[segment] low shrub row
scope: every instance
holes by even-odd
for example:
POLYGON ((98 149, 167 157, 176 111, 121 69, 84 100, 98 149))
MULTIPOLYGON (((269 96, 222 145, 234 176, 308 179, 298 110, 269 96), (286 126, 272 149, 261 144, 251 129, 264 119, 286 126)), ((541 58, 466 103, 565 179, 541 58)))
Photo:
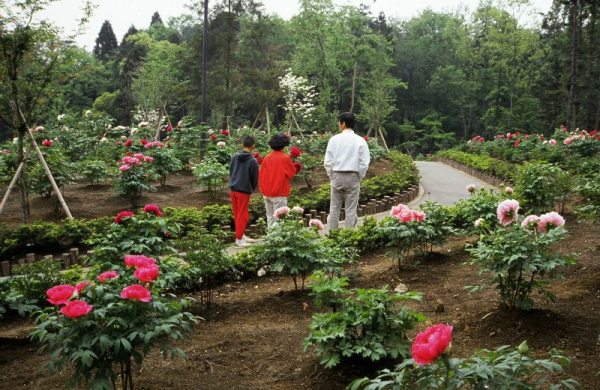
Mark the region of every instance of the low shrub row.
POLYGON ((475 154, 461 151, 454 149, 450 149, 444 151, 438 152, 436 156, 448 159, 469 167, 510 182, 513 181, 518 166, 513 163, 509 163, 505 161, 484 155, 475 154))

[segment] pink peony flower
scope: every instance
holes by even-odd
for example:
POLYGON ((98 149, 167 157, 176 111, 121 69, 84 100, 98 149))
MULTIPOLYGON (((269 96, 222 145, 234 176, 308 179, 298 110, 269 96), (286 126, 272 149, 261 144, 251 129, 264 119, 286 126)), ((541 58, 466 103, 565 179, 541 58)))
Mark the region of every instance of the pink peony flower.
POLYGON ((149 163, 154 161, 154 158, 150 156, 144 156, 144 161, 149 163))
POLYGON ((120 224, 124 218, 130 218, 134 216, 134 213, 130 211, 121 211, 115 216, 114 223, 120 224))
POLYGON ((570 137, 566 138, 563 142, 564 145, 568 145, 572 143, 572 139, 573 138, 570 137))
POLYGON ((60 310, 62 314, 69 318, 75 319, 83 316, 87 314, 93 310, 93 306, 84 301, 80 300, 74 300, 69 302, 64 306, 60 310))
POLYGON ((131 166, 126 164, 119 166, 119 170, 122 172, 125 172, 129 170, 130 168, 131 170, 131 166))
POLYGON ((283 206, 285 207, 278 208, 274 213, 274 218, 278 220, 285 215, 286 216, 290 213, 290 209, 291 208, 283 206))
POLYGON ((508 186, 506 186, 505 189, 504 189, 507 194, 513 194, 514 192, 513 188, 508 186))
POLYGON ((536 215, 529 215, 522 221, 521 225, 524 229, 531 228, 537 228, 537 226, 539 222, 539 217, 536 215))
POLYGON ((92 283, 88 281, 82 281, 75 286, 75 291, 79 294, 88 286, 92 285, 92 283))
POLYGON ((393 206, 390 212, 390 213, 393 217, 398 218, 398 216, 404 208, 406 208, 408 207, 401 203, 396 206, 393 206))
POLYGON ((512 199, 508 199, 500 203, 497 208, 497 217, 500 223, 504 226, 509 225, 509 224, 518 220, 518 215, 519 205, 518 201, 512 199))
POLYGON ((148 283, 154 281, 158 277, 159 273, 159 267, 155 264, 149 264, 151 265, 144 266, 137 269, 134 273, 134 277, 136 277, 139 281, 148 283))
POLYGON ((144 212, 153 214, 157 216, 158 217, 162 217, 163 213, 159 206, 155 204, 148 204, 146 205, 145 205, 143 210, 144 212))
POLYGON ((439 324, 428 327, 424 332, 418 333, 412 345, 411 350, 415 362, 420 365, 425 365, 433 363, 440 356, 445 353, 451 344, 453 327, 449 325, 439 324))
POLYGON ((474 193, 476 189, 476 188, 475 184, 470 184, 465 187, 468 192, 470 193, 474 193))
POLYGON ((47 293, 48 300, 51 304, 56 305, 66 304, 69 300, 76 292, 76 287, 69 285, 57 285, 47 290, 46 295, 47 293))
POLYGON ((119 276, 119 274, 115 271, 107 271, 100 274, 99 274, 97 278, 99 282, 104 283, 108 280, 118 278, 119 276))
POLYGON ((156 264, 156 260, 153 258, 148 257, 141 255, 129 255, 125 256, 124 261, 127 267, 129 267, 138 268, 156 264))
POLYGON ((141 153, 137 153, 133 155, 135 156, 134 157, 138 159, 138 160, 142 160, 144 159, 144 155, 141 153))
POLYGON ((424 212, 417 210, 412 210, 413 221, 422 222, 424 222, 426 219, 426 215, 424 212))
POLYGON ((317 219, 310 219, 309 222, 309 226, 311 227, 315 227, 320 231, 324 229, 324 225, 321 220, 317 219))
POLYGON ((151 298, 151 292, 143 286, 138 284, 134 284, 126 287, 122 290, 120 295, 122 299, 126 299, 135 300, 143 302, 150 302, 151 298))
POLYGON ((558 142, 554 139, 550 139, 549 142, 549 144, 554 145, 558 144, 556 143, 558 142))
POLYGON ((304 211, 304 209, 302 207, 298 206, 294 206, 291 211, 292 211, 300 215, 303 215, 304 211))
POLYGON ((53 141, 49 139, 44 139, 41 144, 43 145, 41 146, 48 147, 52 147, 53 143, 53 141))
POLYGON ((565 224, 565 220, 561 215, 553 211, 548 213, 544 214, 539 217, 539 221, 537 225, 537 231, 541 233, 547 233, 553 228, 561 227, 565 224))

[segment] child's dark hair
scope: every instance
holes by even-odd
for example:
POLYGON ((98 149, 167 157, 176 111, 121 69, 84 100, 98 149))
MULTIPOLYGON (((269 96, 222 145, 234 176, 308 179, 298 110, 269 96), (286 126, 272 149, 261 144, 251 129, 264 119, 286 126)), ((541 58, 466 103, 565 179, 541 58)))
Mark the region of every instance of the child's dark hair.
POLYGON ((290 145, 290 139, 284 134, 281 133, 274 135, 269 142, 269 146, 275 151, 279 151, 286 147, 290 145))
POLYGON ((242 143, 243 147, 248 148, 254 146, 256 142, 256 140, 254 136, 245 136, 243 139, 242 143))
POLYGON ((350 129, 354 129, 355 127, 356 122, 354 114, 350 112, 346 112, 342 114, 341 114, 339 118, 339 123, 345 123, 346 127, 350 129))

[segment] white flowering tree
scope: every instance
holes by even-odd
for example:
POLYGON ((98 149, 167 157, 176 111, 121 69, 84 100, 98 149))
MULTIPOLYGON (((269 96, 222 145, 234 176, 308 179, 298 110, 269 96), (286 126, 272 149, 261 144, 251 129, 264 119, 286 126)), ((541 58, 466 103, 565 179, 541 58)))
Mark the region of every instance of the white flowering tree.
POLYGON ((286 112, 286 124, 289 133, 294 125, 303 137, 303 135, 300 124, 305 124, 310 122, 316 110, 315 101, 318 95, 313 86, 309 83, 307 79, 301 76, 297 76, 292 73, 291 69, 288 69, 285 75, 279 78, 280 80, 279 84, 284 96, 285 102, 283 106, 286 112))

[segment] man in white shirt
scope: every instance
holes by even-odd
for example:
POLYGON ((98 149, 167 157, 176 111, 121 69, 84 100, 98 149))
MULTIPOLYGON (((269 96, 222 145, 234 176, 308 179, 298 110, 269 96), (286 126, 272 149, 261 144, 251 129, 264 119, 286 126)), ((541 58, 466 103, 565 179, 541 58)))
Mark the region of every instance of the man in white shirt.
POLYGON ((329 229, 338 229, 339 220, 342 203, 345 202, 345 227, 355 227, 357 220, 357 209, 360 191, 360 181, 366 174, 370 161, 370 155, 367 142, 361 137, 354 133, 355 118, 353 113, 343 113, 339 119, 339 128, 341 132, 332 137, 328 143, 324 160, 324 165, 331 182, 331 189, 330 212, 328 219, 329 229))

